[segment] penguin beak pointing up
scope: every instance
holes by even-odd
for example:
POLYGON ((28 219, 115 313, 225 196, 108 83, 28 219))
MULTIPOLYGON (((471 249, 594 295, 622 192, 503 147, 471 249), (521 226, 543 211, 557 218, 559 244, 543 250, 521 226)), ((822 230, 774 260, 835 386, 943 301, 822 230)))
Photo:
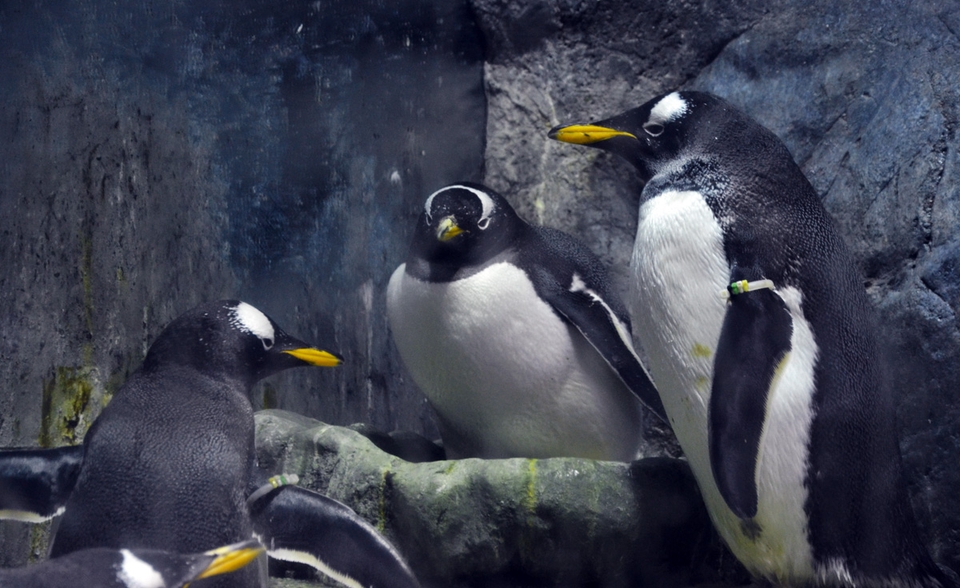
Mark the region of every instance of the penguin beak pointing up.
POLYGON ((446 242, 466 231, 457 226, 455 217, 451 215, 442 219, 439 224, 437 230, 437 239, 442 242, 446 242))
POLYGON ((342 362, 341 358, 331 353, 313 348, 307 347, 283 351, 311 365, 323 367, 334 367, 339 366, 342 362))
POLYGON ((548 136, 553 139, 563 142, 585 145, 591 144, 606 140, 614 137, 621 136, 637 139, 635 135, 627 132, 605 127, 593 125, 575 125, 563 126, 561 125, 550 130, 548 136))

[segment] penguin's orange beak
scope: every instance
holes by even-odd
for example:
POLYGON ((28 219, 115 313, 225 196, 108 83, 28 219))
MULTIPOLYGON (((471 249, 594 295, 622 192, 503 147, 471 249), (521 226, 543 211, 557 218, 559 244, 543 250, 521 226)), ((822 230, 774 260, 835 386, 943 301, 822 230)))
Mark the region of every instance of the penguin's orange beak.
POLYGON ((342 359, 338 356, 326 351, 308 347, 283 351, 311 365, 323 367, 334 367, 338 366, 342 363, 342 359))
POLYGON ((574 125, 562 126, 562 125, 552 129, 547 135, 551 138, 563 142, 586 145, 606 140, 614 137, 621 136, 637 139, 635 135, 627 132, 605 127, 593 125, 574 125))
POLYGON ((216 557, 195 579, 202 579, 235 571, 245 566, 266 550, 258 541, 252 540, 214 549, 204 554, 216 557))
POLYGON ((437 230, 437 239, 442 242, 446 242, 465 232, 464 230, 457 225, 455 217, 451 215, 442 219, 439 224, 437 230))

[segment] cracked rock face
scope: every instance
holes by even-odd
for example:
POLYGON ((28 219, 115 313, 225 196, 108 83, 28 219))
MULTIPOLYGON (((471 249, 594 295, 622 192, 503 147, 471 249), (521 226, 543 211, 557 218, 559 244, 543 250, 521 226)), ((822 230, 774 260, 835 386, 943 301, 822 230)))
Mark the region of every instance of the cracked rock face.
POLYGON ((256 413, 258 463, 272 473, 297 473, 301 484, 349 505, 386 535, 403 553, 426 586, 569 585, 599 584, 605 586, 678 586, 723 582, 733 584, 745 578, 713 531, 686 462, 670 458, 647 458, 630 464, 565 458, 555 459, 462 460, 410 463, 381 451, 362 434, 283 411, 269 410, 256 413))
POLYGON ((926 538, 938 560, 960 570, 960 471, 954 465, 960 455, 960 335, 956 314, 960 307, 960 156, 956 138, 960 99, 960 10, 954 2, 858 3, 841 8, 828 2, 659 3, 543 0, 520 7, 497 0, 473 0, 480 24, 491 48, 485 67, 488 108, 485 182, 508 197, 524 217, 577 234, 607 261, 624 286, 636 223, 636 196, 641 188, 630 165, 607 154, 548 141, 545 131, 555 124, 596 120, 638 105, 661 92, 679 88, 711 91, 744 109, 783 139, 839 225, 857 260, 884 328, 885 363, 898 394, 901 445, 911 499, 926 538))

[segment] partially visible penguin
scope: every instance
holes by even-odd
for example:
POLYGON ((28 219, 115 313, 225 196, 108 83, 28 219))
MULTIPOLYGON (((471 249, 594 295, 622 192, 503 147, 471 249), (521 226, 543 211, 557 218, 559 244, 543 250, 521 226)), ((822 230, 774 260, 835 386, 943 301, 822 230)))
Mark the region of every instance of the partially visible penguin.
POLYGON ((873 314, 853 259, 814 190, 778 138, 740 111, 711 94, 674 91, 612 118, 587 125, 560 126, 549 132, 552 139, 609 150, 633 163, 644 181, 632 264, 633 286, 631 312, 671 423, 696 476, 715 525, 735 555, 754 575, 784 585, 871 586, 954 586, 954 580, 936 566, 919 539, 902 475, 892 393, 882 377, 873 314))
POLYGON ((236 571, 254 560, 265 549, 256 541, 251 540, 196 554, 182 554, 159 550, 95 548, 76 551, 61 557, 18 568, 0 569, 0 588, 181 588, 197 580, 236 571))
MULTIPOLYGON (((237 300, 206 303, 172 320, 152 344, 140 369, 129 377, 87 432, 81 449, 0 451, 0 516, 35 521, 61 515, 49 554, 54 559, 85 548, 154 549, 190 554, 258 536, 271 557, 307 563, 348 586, 414 587, 419 584, 400 555, 377 531, 346 506, 316 493, 288 484, 287 478, 269 478, 256 465, 253 410, 248 396, 253 385, 267 376, 296 366, 338 366, 340 358, 293 338, 257 308, 237 300)), ((224 578, 204 579, 191 584, 192 588, 216 586, 252 588, 263 585, 255 565, 224 578)))
POLYGON ((657 393, 634 353, 626 311, 610 289, 605 270, 597 258, 578 241, 559 231, 527 225, 501 195, 479 184, 463 183, 444 187, 426 198, 406 260, 393 274, 387 288, 387 311, 393 337, 407 367, 435 410, 448 458, 481 457, 489 458, 574 456, 613 460, 634 460, 642 439, 642 410, 638 398, 659 415, 664 415, 657 393))

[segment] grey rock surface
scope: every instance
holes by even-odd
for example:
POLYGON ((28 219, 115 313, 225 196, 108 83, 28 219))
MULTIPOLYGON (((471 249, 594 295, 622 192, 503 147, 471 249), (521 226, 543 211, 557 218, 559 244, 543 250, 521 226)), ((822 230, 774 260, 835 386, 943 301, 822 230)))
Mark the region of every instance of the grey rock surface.
MULTIPOLYGON (((167 322, 202 301, 227 297, 244 299, 268 313, 291 334, 343 354, 346 364, 337 370, 296 370, 262 384, 254 393, 254 405, 284 407, 339 423, 366 421, 385 429, 434 430, 424 397, 406 379, 387 332, 383 293, 391 271, 403 261, 409 236, 426 194, 451 180, 480 178, 484 133, 482 45, 465 1, 335 2, 198 1, 165 3, 36 2, 13 0, 0 3, 0 397, 0 447, 77 444, 110 396, 140 363, 149 344, 167 322)), ((45 531, 4 521, 0 525, 0 565, 18 565, 45 553, 45 531)))
POLYGON ((405 380, 387 334, 383 292, 391 271, 402 262, 412 229, 426 194, 455 179, 480 179, 485 121, 481 41, 466 3, 440 1, 293 3, 205 1, 173 4, 164 12, 142 4, 103 5, 92 0, 48 5, 14 0, 0 4, 1 129, 0 228, 5 239, 0 295, 7 309, 0 318, 0 401, 0 445, 30 445, 41 437, 43 381, 80 380, 98 390, 113 387, 138 364, 158 328, 200 301, 225 296, 240 297, 264 310, 293 334, 341 352, 348 360, 341 370, 302 370, 278 379, 305 393, 288 398, 277 397, 275 382, 256 391, 256 404, 290 408, 335 422, 369 421, 385 429, 429 430, 433 423, 421 395, 405 380))
POLYGON ((960 154, 956 138, 960 97, 960 7, 956 2, 798 2, 666 3, 545 0, 520 4, 491 0, 472 1, 490 48, 485 66, 488 107, 485 183, 507 195, 526 218, 578 234, 620 274, 622 287, 632 248, 639 185, 630 166, 604 153, 548 141, 546 131, 555 124, 597 120, 638 105, 661 92, 679 88, 710 90, 744 109, 784 140, 836 220, 857 259, 884 327, 889 375, 898 391, 902 450, 913 504, 927 541, 938 560, 960 571, 960 471, 954 466, 960 454, 960 333, 956 319, 960 301, 960 154))
POLYGON ((269 410, 256 413, 258 464, 272 473, 297 473, 301 484, 347 504, 376 527, 399 548, 426 586, 574 586, 596 584, 604 586, 680 586, 725 582, 732 586, 746 577, 718 542, 686 462, 670 458, 648 458, 630 464, 570 458, 442 461, 413 464, 383 452, 360 433, 283 411, 269 410))

